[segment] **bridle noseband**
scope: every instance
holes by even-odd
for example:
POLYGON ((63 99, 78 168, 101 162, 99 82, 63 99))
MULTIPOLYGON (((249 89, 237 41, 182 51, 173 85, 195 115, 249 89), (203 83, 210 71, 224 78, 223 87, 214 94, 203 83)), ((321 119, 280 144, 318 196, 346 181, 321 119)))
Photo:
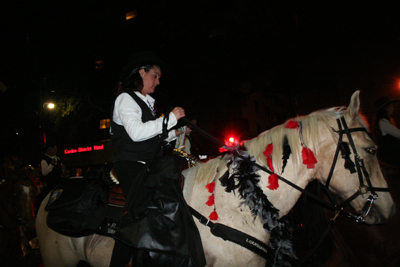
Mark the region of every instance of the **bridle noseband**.
POLYGON ((357 128, 348 128, 347 124, 343 116, 337 120, 339 130, 334 130, 335 133, 339 134, 339 138, 335 155, 327 180, 325 186, 327 194, 330 200, 334 205, 335 209, 349 218, 354 220, 359 223, 363 223, 370 212, 374 202, 378 197, 377 191, 388 192, 389 188, 383 188, 373 187, 370 178, 369 174, 365 167, 364 160, 359 156, 352 138, 351 133, 361 131, 368 132, 365 128, 361 127, 357 128), (346 144, 342 141, 344 133, 346 135, 349 141, 351 148, 353 151, 356 170, 349 169, 351 173, 357 172, 359 180, 360 186, 358 190, 353 195, 343 202, 339 204, 336 202, 332 192, 330 191, 329 187, 340 151, 342 152, 342 157, 346 159, 346 163, 354 164, 349 157, 349 154, 345 156, 343 146, 346 144), (357 215, 356 215, 343 211, 343 208, 350 204, 350 202, 359 196, 367 193, 370 192, 361 212, 357 215), (365 178, 367 185, 364 184, 364 178, 365 178))

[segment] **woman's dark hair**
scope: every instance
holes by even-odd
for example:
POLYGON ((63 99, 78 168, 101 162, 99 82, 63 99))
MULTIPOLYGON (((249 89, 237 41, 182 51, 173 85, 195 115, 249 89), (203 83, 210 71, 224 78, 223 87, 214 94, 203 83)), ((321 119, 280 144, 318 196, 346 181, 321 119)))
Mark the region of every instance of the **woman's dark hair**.
POLYGON ((387 109, 388 106, 386 106, 377 110, 377 111, 374 116, 374 118, 372 124, 372 131, 376 139, 379 139, 380 136, 382 136, 382 132, 380 128, 379 127, 379 121, 382 119, 386 119, 389 121, 391 120, 387 109))
POLYGON ((141 92, 141 91, 143 88, 143 81, 141 76, 140 75, 139 70, 144 68, 145 72, 149 72, 155 65, 147 65, 142 67, 141 67, 135 72, 127 79, 121 83, 121 89, 119 90, 119 94, 126 91, 131 90, 141 92))

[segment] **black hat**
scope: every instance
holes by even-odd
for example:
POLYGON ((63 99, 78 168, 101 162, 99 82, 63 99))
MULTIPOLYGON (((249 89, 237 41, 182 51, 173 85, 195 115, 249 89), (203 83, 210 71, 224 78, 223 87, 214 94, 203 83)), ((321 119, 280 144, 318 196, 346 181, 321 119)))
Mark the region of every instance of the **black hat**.
POLYGON ((400 101, 399 99, 390 100, 388 97, 382 97, 378 99, 377 99, 374 104, 375 104, 375 110, 372 112, 374 113, 378 111, 380 109, 389 105, 390 104, 395 103, 400 101))
POLYGON ((120 77, 120 81, 122 82, 129 78, 132 74, 139 70, 140 67, 150 65, 155 65, 159 66, 162 72, 165 73, 171 72, 169 65, 162 60, 158 58, 154 52, 150 51, 140 51, 142 52, 137 52, 133 54, 130 58, 130 60, 129 64, 124 67, 121 72, 120 77))
POLYGON ((49 143, 46 143, 43 149, 43 153, 44 151, 45 153, 50 149, 56 146, 56 144, 51 142, 47 142, 49 143))

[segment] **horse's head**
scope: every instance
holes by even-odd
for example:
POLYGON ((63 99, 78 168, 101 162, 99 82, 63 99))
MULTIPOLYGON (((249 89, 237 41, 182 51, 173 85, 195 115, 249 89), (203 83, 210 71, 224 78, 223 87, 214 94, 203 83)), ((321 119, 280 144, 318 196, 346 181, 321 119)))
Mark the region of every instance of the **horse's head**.
MULTIPOLYGON (((347 110, 337 111, 336 116, 330 119, 328 123, 329 127, 334 131, 333 138, 328 135, 321 139, 319 151, 320 151, 318 160, 326 162, 325 164, 320 164, 318 179, 328 187, 328 191, 332 192, 341 202, 336 204, 345 206, 349 203, 357 214, 358 220, 364 221, 368 224, 376 224, 385 223, 395 212, 395 206, 390 193, 386 191, 388 186, 382 174, 376 154, 377 149, 376 145, 366 130, 366 125, 359 115, 360 102, 359 99, 359 90, 353 94, 347 110)), ((321 131, 328 131, 331 129, 325 129, 321 131)))
MULTIPOLYGON (((251 155, 255 155, 260 163, 275 173, 293 182, 303 189, 311 180, 316 179, 326 186, 331 199, 339 210, 349 204, 355 209, 356 215, 346 214, 360 222, 371 224, 385 223, 395 212, 395 206, 391 196, 387 189, 387 184, 382 174, 376 154, 376 146, 368 133, 366 123, 359 114, 360 103, 359 98, 359 90, 353 94, 348 108, 332 108, 315 112, 309 115, 292 119, 285 123, 261 134, 256 138, 245 142, 246 147, 251 155)), ((270 199, 280 199, 272 204, 280 210, 280 216, 287 214, 300 195, 300 191, 296 191, 292 186, 279 182, 279 186, 267 187, 272 190, 263 189, 270 199)), ((262 182, 268 185, 270 178, 269 174, 260 173, 262 182)))

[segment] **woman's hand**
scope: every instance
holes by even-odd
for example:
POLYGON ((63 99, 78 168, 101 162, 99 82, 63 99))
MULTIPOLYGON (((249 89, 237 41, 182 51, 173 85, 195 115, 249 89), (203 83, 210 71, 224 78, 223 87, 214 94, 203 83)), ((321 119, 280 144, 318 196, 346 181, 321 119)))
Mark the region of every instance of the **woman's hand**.
POLYGON ((178 120, 183 117, 185 117, 185 112, 183 108, 179 107, 175 107, 172 111, 172 112, 175 116, 177 120, 178 120))

